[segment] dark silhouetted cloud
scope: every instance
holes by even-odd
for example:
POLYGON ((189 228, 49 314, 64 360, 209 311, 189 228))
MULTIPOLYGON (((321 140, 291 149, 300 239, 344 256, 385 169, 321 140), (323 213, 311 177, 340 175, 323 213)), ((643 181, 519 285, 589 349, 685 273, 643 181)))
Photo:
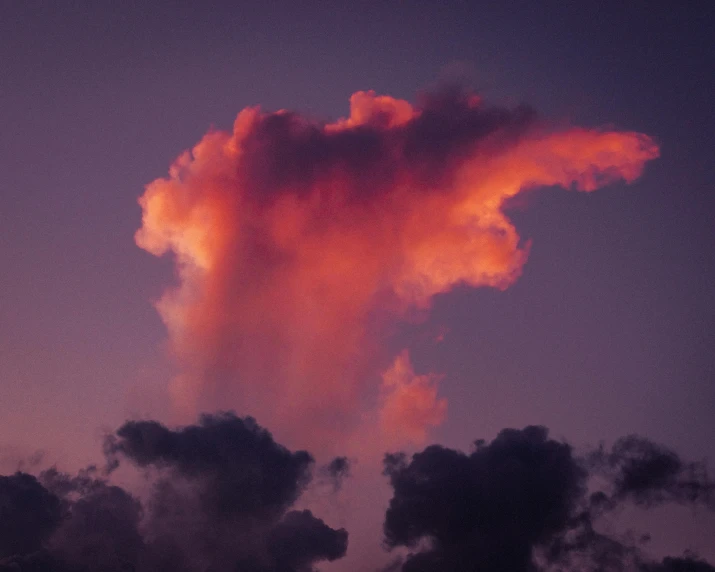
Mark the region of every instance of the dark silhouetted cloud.
POLYGON ((332 486, 334 491, 337 492, 342 486, 344 480, 350 476, 351 472, 351 462, 347 457, 342 456, 333 458, 326 466, 322 467, 322 473, 324 477, 332 486))
POLYGON ((468 454, 436 445, 431 446, 409 458, 401 453, 388 454, 383 464, 394 491, 383 525, 387 547, 407 547, 411 551, 399 568, 404 572, 461 571, 526 572, 541 570, 711 570, 708 564, 686 559, 666 559, 660 564, 649 562, 634 540, 603 534, 597 529, 598 520, 627 501, 643 507, 667 501, 700 503, 711 508, 708 492, 713 488, 702 466, 685 464, 673 453, 645 439, 629 437, 619 440, 609 453, 602 450, 583 457, 576 456, 570 445, 549 438, 546 428, 530 426, 522 430, 505 429, 490 443, 477 441, 473 452, 468 454), (592 491, 595 475, 601 477, 602 490, 592 491))
POLYGON ((340 559, 347 551, 347 531, 334 529, 308 511, 289 511, 311 479, 312 457, 305 451, 292 452, 274 441, 270 433, 248 418, 243 419, 229 413, 202 416, 198 424, 172 430, 154 421, 130 421, 106 439, 105 450, 110 471, 126 460, 142 469, 151 491, 141 499, 108 482, 108 477, 93 466, 72 476, 51 468, 36 477, 21 473, 0 479, 0 572, 23 570, 42 572, 169 572, 310 572, 317 561, 340 559))
POLYGON ((659 564, 648 565, 643 567, 644 572, 715 572, 715 567, 704 561, 692 557, 678 558, 667 557, 659 564))
POLYGON ((408 464, 404 458, 388 457, 385 468, 395 491, 385 519, 385 534, 389 546, 413 546, 426 537, 432 542, 432 548, 409 558, 403 567, 404 571, 433 570, 488 570, 510 572, 531 569, 532 547, 546 540, 567 526, 574 504, 584 495, 586 474, 575 461, 568 445, 549 440, 545 428, 529 427, 522 431, 505 430, 489 445, 479 444, 471 455, 438 446, 432 446, 413 456, 408 464))
POLYGON ((109 440, 105 448, 110 455, 122 455, 139 466, 167 470, 172 478, 180 478, 204 488, 200 499, 203 512, 217 518, 227 518, 242 514, 280 514, 295 501, 310 478, 310 469, 314 459, 305 451, 291 452, 274 441, 270 433, 260 427, 250 418, 243 419, 228 413, 201 416, 199 424, 173 431, 154 421, 128 422, 117 431, 116 437, 109 440))
POLYGON ((344 530, 335 530, 326 525, 323 521, 313 516, 309 510, 293 511, 286 514, 282 521, 271 531, 268 542, 268 550, 276 563, 276 570, 309 570, 312 563, 318 560, 327 560, 332 561, 341 557, 346 553, 348 533, 344 530))
POLYGON ((40 549, 61 521, 63 514, 63 508, 60 499, 49 491, 32 475, 20 473, 9 476, 0 476, 0 558, 20 554, 31 553, 40 549))
POLYGON ((707 478, 706 468, 703 463, 685 463, 675 452, 641 437, 632 435, 619 439, 608 452, 602 447, 588 458, 591 470, 605 475, 612 484, 610 492, 610 502, 617 502, 627 499, 639 505, 649 506, 666 502, 698 502, 708 504, 713 508, 713 494, 715 487, 707 478))
MULTIPOLYGON (((52 468, 35 476, 23 473, 0 477, 0 572, 313 572, 318 563, 338 560, 347 553, 348 532, 331 526, 308 509, 298 510, 294 506, 310 482, 314 458, 305 451, 292 451, 276 442, 270 433, 253 420, 226 413, 202 416, 197 424, 172 429, 156 421, 129 421, 104 440, 108 471, 92 466, 71 475, 52 468), (138 468, 145 481, 138 496, 110 482, 116 469, 125 463, 138 468)), ((655 561, 642 548, 648 536, 612 532, 611 522, 627 504, 645 509, 670 502, 714 508, 710 498, 712 486, 703 463, 687 463, 671 450, 640 437, 628 436, 612 445, 578 455, 568 443, 550 438, 546 428, 532 425, 521 430, 504 429, 490 442, 478 440, 469 454, 435 444, 411 456, 398 452, 385 455, 384 471, 394 492, 384 520, 384 538, 387 549, 402 549, 384 571, 421 572, 577 572, 714 572, 715 568, 691 553, 655 561)), ((348 457, 335 457, 318 471, 336 489, 351 472, 348 457)))

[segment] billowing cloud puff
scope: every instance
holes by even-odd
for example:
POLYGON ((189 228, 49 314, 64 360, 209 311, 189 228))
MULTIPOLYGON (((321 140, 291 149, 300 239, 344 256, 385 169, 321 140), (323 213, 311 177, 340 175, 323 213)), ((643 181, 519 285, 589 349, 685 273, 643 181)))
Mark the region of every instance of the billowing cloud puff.
POLYGON ((380 396, 379 415, 380 429, 386 443, 406 441, 418 444, 425 442, 427 429, 440 425, 445 416, 447 405, 446 400, 437 398, 437 383, 440 377, 434 374, 416 375, 409 358, 409 354, 405 351, 397 357, 389 369, 383 373, 380 396))
MULTIPOLYGON (((288 111, 268 113, 252 107, 239 112, 232 132, 212 131, 174 162, 168 177, 152 181, 139 201, 144 213, 136 244, 155 255, 174 253, 180 282, 156 304, 169 330, 171 346, 181 370, 170 388, 176 405, 190 412, 229 405, 268 423, 292 442, 328 448, 353 432, 379 402, 380 373, 396 356, 385 353, 387 326, 412 308, 427 309, 433 296, 461 284, 505 288, 518 278, 529 251, 503 209, 505 202, 528 188, 557 185, 587 192, 613 182, 638 178, 646 162, 658 156, 658 146, 645 134, 609 130, 551 127, 528 108, 507 109, 487 106, 474 94, 450 90, 425 96, 418 104, 362 91, 351 96, 349 118, 322 124, 288 111)), ((406 424, 406 441, 425 432, 440 415, 423 415, 424 427, 406 424)))
POLYGON ((107 476, 94 467, 71 476, 50 468, 38 477, 23 473, 0 477, 0 572, 32 571, 37 572, 162 572, 236 572, 312 572, 317 562, 342 558, 347 550, 347 531, 333 528, 307 510, 291 510, 311 478, 312 457, 305 451, 292 452, 275 442, 270 434, 250 419, 227 414, 204 415, 198 424, 172 430, 155 421, 128 422, 105 442, 109 469, 114 469, 126 458, 142 469, 148 479, 148 493, 139 498, 122 488, 109 483, 107 476))
MULTIPOLYGON (((348 531, 334 528, 297 503, 311 478, 313 459, 307 452, 287 450, 251 419, 222 413, 202 416, 198 424, 171 429, 155 421, 130 421, 106 439, 107 471, 91 467, 73 476, 50 468, 37 476, 21 473, 0 477, 0 572, 209 572, 314 572, 321 562, 340 560, 347 552, 348 531), (141 470, 143 491, 137 495, 111 482, 116 468, 127 461, 141 470)), ((479 572, 567 572, 601 571, 642 572, 712 572, 714 568, 693 553, 653 561, 633 535, 615 534, 612 520, 629 504, 647 509, 670 501, 715 510, 710 493, 714 490, 704 465, 684 462, 676 453, 640 437, 628 436, 612 446, 579 456, 569 444, 550 438, 545 427, 530 426, 522 430, 504 429, 490 443, 480 439, 469 454, 434 444, 412 455, 393 453, 385 455, 384 470, 393 493, 384 517, 384 545, 398 554, 386 570, 409 572, 479 572)), ((351 469, 347 457, 337 457, 319 470, 336 485, 325 493, 332 496, 351 469)), ((377 572, 377 543, 368 552, 357 552, 354 569, 377 572)), ((374 499, 357 485, 359 498, 374 499)), ((343 485, 357 487, 354 478, 343 485)))
POLYGON ((683 462, 678 455, 644 438, 632 436, 619 440, 610 450, 578 457, 569 444, 549 438, 546 428, 531 426, 521 430, 505 429, 490 443, 479 440, 470 455, 434 444, 409 458, 400 453, 385 456, 385 472, 394 491, 384 522, 385 542, 390 548, 405 547, 411 552, 395 561, 391 569, 406 572, 474 572, 485 570, 500 572, 570 571, 711 571, 712 565, 691 556, 654 562, 631 540, 601 532, 598 525, 629 502, 645 508, 668 502, 685 502, 715 510, 709 494, 714 489, 702 465, 683 462))

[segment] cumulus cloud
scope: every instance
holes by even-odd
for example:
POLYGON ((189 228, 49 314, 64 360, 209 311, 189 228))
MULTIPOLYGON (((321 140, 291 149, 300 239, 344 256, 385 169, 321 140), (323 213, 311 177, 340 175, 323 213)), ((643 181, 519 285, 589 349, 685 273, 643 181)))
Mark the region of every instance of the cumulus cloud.
POLYGON ((0 477, 0 568, 3 572, 28 570, 35 572, 85 572, 96 571, 117 572, 136 569, 144 549, 144 544, 139 528, 142 511, 140 503, 129 493, 98 478, 96 469, 92 468, 72 476, 53 469, 44 471, 37 477, 24 473, 18 473, 9 477, 0 477))
MULTIPOLYGON (((310 482, 314 459, 309 453, 286 449, 252 419, 221 413, 202 416, 197 424, 172 429, 154 421, 129 421, 106 439, 107 471, 92 466, 73 475, 51 468, 35 476, 23 473, 0 477, 0 572, 209 572, 313 572, 320 563, 340 560, 347 552, 348 531, 332 527, 310 511, 295 505, 310 482), (135 494, 110 482, 120 464, 137 467, 146 480, 143 493, 135 494)), ((631 532, 615 534, 610 524, 624 506, 633 505, 647 509, 670 501, 713 509, 709 494, 713 487, 702 464, 687 463, 670 450, 641 437, 627 436, 610 447, 579 454, 567 443, 550 438, 546 427, 529 426, 522 430, 504 429, 490 442, 478 440, 469 454, 435 444, 413 454, 387 453, 383 468, 393 492, 384 519, 384 545, 399 554, 384 570, 411 572, 453 571, 554 572, 712 572, 715 568, 691 553, 655 561, 642 548, 642 536, 631 532)), ((319 469, 322 477, 336 479, 336 491, 350 471, 350 460, 338 456, 319 469)), ((373 554, 359 554, 358 569, 377 570, 373 554)))
POLYGON ((0 558, 11 556, 18 553, 31 553, 40 549, 62 519, 63 509, 59 498, 48 491, 34 476, 23 473, 18 473, 8 476, 0 476, 0 505, 2 512, 0 520, 0 558))
POLYGON ((155 421, 131 421, 119 428, 115 437, 107 442, 105 449, 110 456, 121 455, 138 465, 167 471, 169 479, 183 479, 202 488, 203 492, 200 496, 202 511, 214 517, 229 517, 235 514, 259 512, 269 514, 280 514, 296 500, 310 476, 309 470, 313 462, 311 455, 305 451, 291 452, 276 443, 270 433, 260 427, 250 418, 243 419, 229 413, 201 416, 198 424, 172 430, 155 421))
POLYGON ((150 486, 148 494, 141 498, 108 482, 106 475, 93 467, 71 476, 51 468, 36 477, 22 473, 0 478, 0 571, 30 570, 40 572, 118 572, 122 571, 223 572, 311 572, 316 562, 340 559, 347 551, 347 531, 333 528, 307 510, 290 510, 311 478, 312 457, 305 451, 292 452, 274 441, 271 435, 251 419, 225 413, 203 416, 197 424, 172 430, 154 421, 128 422, 107 439, 105 448, 111 470, 126 459, 143 470, 150 486))
POLYGON ((577 456, 569 444, 549 438, 546 428, 530 426, 522 430, 505 429, 490 443, 478 440, 474 451, 468 454, 436 445, 427 448, 409 458, 403 454, 388 454, 385 459, 385 472, 394 491, 384 522, 385 541, 390 548, 406 547, 411 553, 394 568, 407 572, 453 571, 463 572, 483 570, 511 572, 545 570, 626 570, 639 571, 712 570, 710 565, 690 557, 666 559, 660 563, 650 562, 636 542, 599 532, 598 522, 627 502, 650 507, 643 499, 696 503, 713 509, 707 495, 690 492, 712 490, 704 471, 694 473, 684 470, 685 464, 673 453, 643 438, 629 437, 618 441, 611 450, 596 455, 577 456), (607 474, 599 470, 602 462, 615 469, 607 474), (683 483, 678 479, 685 474, 688 479, 683 483))
MULTIPOLYGON (((135 242, 153 255, 174 254, 180 283, 166 292, 156 306, 168 328, 171 346, 181 370, 170 389, 178 409, 191 412, 230 404, 271 425, 283 439, 324 449, 341 443, 375 412, 380 396, 380 373, 396 358, 385 350, 390 325, 410 311, 429 308, 432 298, 460 284, 506 288, 518 278, 529 251, 503 209, 505 202, 529 188, 557 185, 586 192, 616 181, 634 181, 646 162, 658 156, 658 146, 645 134, 612 130, 552 127, 526 106, 510 109, 486 105, 477 95, 455 89, 425 95, 416 103, 361 91, 350 97, 350 117, 323 124, 289 111, 266 112, 254 107, 239 112, 232 132, 212 131, 175 161, 168 176, 151 182, 140 199, 143 217, 135 242)), ((422 435, 441 418, 433 408, 430 415, 415 415, 406 426, 405 441, 422 435)))

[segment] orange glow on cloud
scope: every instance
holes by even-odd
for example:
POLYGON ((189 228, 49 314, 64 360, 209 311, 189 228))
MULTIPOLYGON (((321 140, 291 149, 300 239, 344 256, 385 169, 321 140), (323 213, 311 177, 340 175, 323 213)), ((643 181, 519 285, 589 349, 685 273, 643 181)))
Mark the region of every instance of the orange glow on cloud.
POLYGON ((169 330, 170 342, 182 371, 171 389, 176 405, 192 413, 198 408, 234 408, 273 428, 288 443, 323 447, 358 430, 365 413, 382 406, 381 422, 395 436, 402 418, 404 440, 423 440, 427 429, 441 422, 446 405, 436 397, 435 378, 414 375, 405 353, 384 376, 381 395, 379 373, 392 356, 384 355, 376 315, 396 320, 409 308, 428 308, 432 297, 461 284, 506 288, 518 278, 529 251, 501 207, 506 200, 531 187, 558 185, 587 192, 618 180, 632 181, 641 174, 645 162, 659 156, 656 144, 645 134, 576 128, 553 130, 535 120, 531 111, 489 108, 475 95, 452 93, 426 97, 420 105, 365 91, 352 95, 350 116, 331 124, 317 124, 288 111, 266 113, 251 107, 238 114, 232 133, 212 131, 173 164, 168 177, 151 182, 140 199, 144 221, 136 236, 137 245, 157 256, 172 252, 176 258, 180 284, 165 293, 157 306, 169 330))
POLYGON ((403 445, 405 441, 421 445, 426 439, 428 430, 441 424, 446 414, 447 406, 446 400, 437 398, 437 383, 441 377, 434 374, 416 375, 414 371, 407 351, 403 351, 395 360, 391 367, 383 373, 379 411, 380 432, 383 437, 383 447, 390 445, 403 445))

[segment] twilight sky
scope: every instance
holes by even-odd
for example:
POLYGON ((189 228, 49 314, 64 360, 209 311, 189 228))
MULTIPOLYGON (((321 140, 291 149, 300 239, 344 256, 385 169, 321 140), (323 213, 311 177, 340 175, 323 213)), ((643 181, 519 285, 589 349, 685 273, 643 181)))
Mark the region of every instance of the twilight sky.
MULTIPOLYGON (((275 564, 275 570, 303 570, 315 560, 339 558, 348 529, 347 556, 325 570, 376 570, 395 558, 380 547, 387 503, 410 475, 467 459, 426 454, 423 465, 408 465, 409 455, 432 443, 467 452, 479 437, 492 444, 469 457, 476 472, 525 441, 559 470, 563 491, 579 480, 555 444, 537 431, 499 434, 502 429, 541 425, 579 452, 636 433, 696 462, 715 458, 715 260, 712 192, 715 188, 714 48, 710 28, 713 4, 619 3, 449 2, 214 2, 7 2, 0 4, 0 473, 10 475, 19 465, 35 474, 54 465, 68 474, 118 454, 123 468, 109 478, 143 488, 131 464, 198 478, 221 491, 235 470, 181 455, 183 439, 256 439, 252 426, 230 417, 210 417, 182 433, 169 431, 218 410, 251 416, 294 454, 260 441, 284 479, 271 490, 278 500, 260 513, 264 532, 250 540, 287 555, 299 529, 325 541, 319 550, 275 564), (166 431, 174 454, 145 451, 133 431, 166 431), (301 448, 315 457, 313 484, 303 490, 301 448), (384 452, 408 451, 407 462, 394 459, 381 476, 384 452), (290 508, 310 508, 332 528, 315 520, 290 508), (349 472, 330 460, 348 458, 349 472)), ((646 551, 656 558, 690 549, 715 562, 715 515, 705 507, 615 508, 605 527, 646 529, 653 535, 646 551)), ((646 506, 644 501, 615 478, 608 502, 646 506)), ((397 509, 386 532, 394 547, 421 540, 404 532, 397 509)), ((454 568, 473 553, 448 552, 441 536, 433 550, 454 568)), ((61 498, 59 476, 43 472, 42 487, 61 498)), ((588 464, 593 475, 623 452, 627 446, 588 464)), ((575 507, 584 500, 575 492, 549 506, 575 507)), ((403 570, 432 570, 431 565, 408 560, 403 570)), ((224 563, 249 556, 220 551, 224 563)), ((66 526, 46 542, 73 535, 66 526)), ((201 507, 203 518, 213 518, 216 506, 201 507)), ((150 553, 144 569, 160 569, 150 553)), ((496 552, 484 564, 498 569, 496 552)))

